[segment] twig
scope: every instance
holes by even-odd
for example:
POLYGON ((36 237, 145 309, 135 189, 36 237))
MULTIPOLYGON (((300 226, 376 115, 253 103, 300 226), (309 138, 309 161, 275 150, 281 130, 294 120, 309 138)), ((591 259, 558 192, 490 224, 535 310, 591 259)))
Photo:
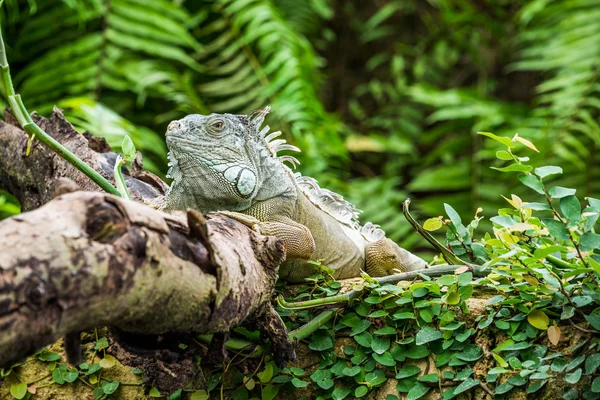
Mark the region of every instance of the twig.
POLYGON ((489 394, 493 398, 495 395, 495 393, 484 383, 480 381, 479 383, 479 387, 489 394))
POLYGON ((411 201, 408 197, 403 203, 403 213, 408 222, 414 227, 417 232, 439 251, 441 252, 445 260, 450 264, 466 265, 469 264, 459 258, 449 249, 444 246, 438 241, 428 232, 420 225, 416 221, 412 216, 409 211, 409 206, 411 201))

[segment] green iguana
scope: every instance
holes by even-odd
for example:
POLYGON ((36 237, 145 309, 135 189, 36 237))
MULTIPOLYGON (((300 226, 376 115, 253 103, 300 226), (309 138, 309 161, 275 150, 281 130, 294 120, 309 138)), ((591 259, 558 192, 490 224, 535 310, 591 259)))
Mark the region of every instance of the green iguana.
POLYGON ((214 114, 206 116, 193 114, 171 123, 165 135, 169 152, 169 176, 174 179, 165 196, 153 204, 161 209, 195 209, 203 213, 217 211, 245 223, 262 234, 279 237, 286 247, 287 259, 280 268, 280 277, 290 282, 299 282, 315 273, 314 265, 306 261, 318 260, 335 271, 333 275, 336 279, 358 277, 363 269, 371 276, 385 276, 395 270, 404 271, 424 268, 428 265, 420 258, 401 248, 387 237, 378 226, 371 223, 360 226, 358 219, 360 211, 338 194, 319 187, 316 180, 294 172, 283 162, 289 162, 293 168, 299 163, 294 157, 276 154, 283 150, 301 151, 280 138, 276 139, 282 132, 269 133, 269 127, 260 128, 270 107, 246 115, 214 114))

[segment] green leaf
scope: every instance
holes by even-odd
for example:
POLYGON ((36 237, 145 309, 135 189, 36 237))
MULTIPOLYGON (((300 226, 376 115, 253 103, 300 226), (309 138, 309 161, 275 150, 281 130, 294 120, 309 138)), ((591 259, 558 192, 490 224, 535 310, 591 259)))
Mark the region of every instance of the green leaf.
POLYGON ((439 377, 437 373, 429 373, 431 374, 424 375, 418 378, 419 381, 422 382, 427 382, 434 383, 439 381, 439 377))
POLYGON ((392 327, 388 326, 383 328, 382 328, 374 332, 375 335, 393 335, 397 333, 396 329, 392 327))
POLYGON ((503 144, 504 145, 509 148, 513 148, 515 145, 513 141, 510 138, 506 137, 501 137, 489 132, 477 132, 477 134, 485 136, 503 144))
POLYGON ((536 328, 542 330, 546 330, 548 329, 549 319, 548 317, 543 311, 539 310, 535 310, 530 313, 529 314, 527 318, 529 323, 536 328))
POLYGON ((568 220, 570 226, 573 226, 580 222, 581 216, 581 204, 576 196, 571 195, 564 197, 560 200, 560 207, 564 217, 568 220))
POLYGON ((60 355, 58 353, 52 352, 43 351, 43 352, 39 354, 38 359, 42 361, 50 362, 53 361, 57 361, 61 359, 60 355))
POLYGON ((11 385, 10 388, 10 393, 14 398, 19 399, 23 399, 27 393, 28 385, 24 382, 19 382, 21 383, 11 385))
MULTIPOLYGON (((102 387, 104 393, 107 394, 111 394, 115 392, 118 388, 120 384, 121 383, 117 380, 112 380, 114 381, 109 381, 103 382, 102 387)), ((156 396, 152 396, 153 392, 151 389, 150 393, 150 397, 159 397, 161 396, 157 389, 155 388, 151 388, 157 392, 159 394, 156 396)))
POLYGON ((52 377, 54 382, 60 385, 64 384, 66 381, 66 377, 68 373, 68 372, 67 368, 65 364, 60 364, 59 366, 55 368, 52 372, 52 377))
POLYGON ((346 376, 350 376, 351 377, 356 375, 361 372, 361 367, 359 366, 353 366, 351 367, 346 367, 342 370, 342 374, 346 376))
POLYGON ((553 245, 548 247, 540 248, 536 249, 534 253, 534 257, 539 260, 544 258, 553 253, 560 252, 565 250, 567 249, 563 246, 557 246, 553 245))
POLYGON ((543 190, 544 186, 542 182, 534 175, 528 174, 523 174, 518 176, 519 180, 526 186, 532 189, 538 193, 540 194, 544 194, 543 190))
POLYGON ((407 394, 407 400, 415 400, 420 398, 424 396, 430 389, 430 387, 429 387, 417 382, 409 391, 407 394))
POLYGON ((451 305, 455 305, 459 304, 461 298, 457 291, 456 290, 452 290, 447 293, 447 294, 443 296, 442 301, 446 304, 451 305))
POLYGON ((466 273, 459 274, 458 277, 458 285, 460 286, 464 286, 471 283, 471 282, 473 278, 473 274, 470 272, 464 272, 466 273))
POLYGON ((152 387, 150 391, 149 392, 149 396, 152 397, 156 398, 161 397, 161 393, 160 392, 156 387, 152 387))
POLYGON ((291 382, 295 388, 302 388, 308 386, 309 384, 309 382, 304 381, 295 377, 291 380, 291 382))
POLYGON ((136 150, 133 142, 129 136, 128 135, 124 135, 123 140, 121 144, 121 147, 123 154, 124 159, 128 162, 132 162, 135 158, 136 154, 136 150))
POLYGON ((261 391, 261 400, 273 400, 276 396, 279 390, 280 386, 276 385, 268 385, 263 387, 261 391))
POLYGON ((600 393, 600 377, 596 377, 592 383, 591 387, 591 391, 594 393, 600 393))
POLYGON ((515 163, 505 167, 489 167, 492 169, 497 170, 501 172, 527 172, 532 171, 533 167, 529 165, 515 163))
POLYGON ((411 377, 421 373, 421 369, 418 367, 414 365, 404 365, 396 375, 395 378, 399 380, 409 377, 411 377))
POLYGON ((356 326, 352 327, 350 334, 350 336, 352 336, 356 335, 365 331, 371 326, 371 322, 367 320, 361 320, 356 326))
POLYGON ((555 186, 548 191, 548 194, 553 198, 557 199, 561 199, 561 198, 573 195, 576 193, 576 189, 567 188, 559 186, 555 186))
POLYGON ((475 345, 469 345, 469 346, 465 348, 462 352, 456 354, 456 357, 460 360, 464 361, 471 362, 475 361, 482 357, 483 353, 482 349, 479 347, 475 345))
POLYGON ((496 395, 500 395, 506 393, 515 387, 511 384, 507 382, 506 382, 502 384, 501 384, 496 387, 495 393, 496 395))
POLYGON ((533 202, 528 202, 530 203, 525 203, 519 207, 522 209, 530 209, 538 211, 542 211, 551 210, 551 209, 547 204, 543 203, 533 202))
POLYGON ((545 383, 545 382, 540 380, 532 383, 527 387, 526 392, 527 393, 529 394, 534 393, 540 389, 545 383))
POLYGON ((511 343, 508 345, 499 349, 499 345, 496 349, 498 349, 497 351, 512 351, 523 350, 531 347, 531 344, 527 342, 518 342, 516 343, 511 343))
POLYGON ((379 369, 377 369, 372 372, 366 374, 365 377, 365 381, 369 383, 372 386, 377 386, 385 382, 387 379, 383 371, 379 369))
POLYGON ((414 344, 413 346, 412 344, 404 354, 407 358, 414 359, 418 359, 426 357, 430 352, 427 346, 414 344))
POLYGON ((595 353, 593 354, 589 355, 585 362, 585 370, 586 374, 594 374, 600 365, 600 353, 595 353))
POLYGON ((509 152, 502 150, 496 152, 496 158, 506 161, 510 160, 514 160, 514 158, 509 152))
POLYGON ((572 373, 570 373, 565 375, 565 381, 571 384, 575 384, 578 383, 582 375, 582 370, 583 369, 579 368, 572 373))
POLYGON ((327 332, 321 330, 313 334, 311 342, 309 345, 309 349, 316 351, 322 351, 327 350, 333 348, 333 341, 327 332))
POLYGON ((439 218, 428 218, 423 224, 423 228, 428 231, 434 231, 442 227, 443 223, 442 222, 439 218))
POLYGON ((567 227, 561 222, 550 218, 546 218, 541 220, 546 226, 551 236, 561 240, 567 241, 571 240, 569 238, 567 227))
POLYGON ((600 249, 600 235, 595 233, 589 232, 584 233, 580 238, 581 250, 586 251, 594 250, 596 249, 600 249))
POLYGON ((382 354, 376 354, 378 353, 373 354, 373 358, 380 364, 388 367, 392 367, 396 365, 396 360, 392 357, 391 353, 386 351, 382 354))
POLYGON ((367 316, 370 318, 379 318, 384 317, 388 315, 388 312, 387 312, 383 310, 377 310, 367 316))
POLYGON ((462 221, 458 213, 448 204, 444 203, 444 207, 446 212, 448 216, 452 222, 457 228, 462 225, 462 221))
POLYGON ((463 381, 460 385, 455 388, 454 394, 456 395, 467 391, 479 385, 480 381, 476 379, 470 378, 466 379, 468 380, 463 381))
POLYGON ((263 371, 256 374, 259 379, 261 383, 267 383, 272 379, 274 371, 273 365, 269 363, 267 364, 266 364, 264 369, 263 371))
POLYGON ((535 169, 535 174, 541 178, 543 179, 547 176, 558 174, 562 174, 563 172, 562 168, 561 168, 557 166, 543 166, 545 167, 540 167, 535 169))
POLYGON ((412 312, 396 312, 398 313, 394 313, 392 316, 395 320, 410 319, 414 319, 415 317, 414 313, 412 312))
POLYGON ((367 347, 371 347, 371 346, 373 340, 373 336, 368 332, 364 332, 360 334, 355 336, 354 337, 355 341, 362 346, 367 347))
POLYGON ((600 310, 596 309, 590 314, 585 316, 586 321, 594 328, 597 330, 600 330, 600 310))
POLYGON ((108 341, 106 337, 102 337, 95 343, 94 350, 100 351, 99 350, 105 349, 109 347, 109 345, 108 341))
POLYGON ((347 388, 336 388, 332 393, 332 398, 335 400, 341 400, 345 398, 352 392, 351 389, 347 388))
POLYGON ((368 392, 368 388, 365 386, 359 386, 355 389, 355 393, 354 394, 356 398, 359 398, 367 394, 368 392))
POLYGON ((376 336, 373 340, 371 344, 371 348, 375 353, 380 355, 387 351, 390 347, 390 339, 386 337, 376 336))
POLYGON ((100 360, 99 363, 100 366, 105 369, 108 369, 112 367, 116 364, 116 359, 112 356, 108 354, 105 354, 103 359, 100 360))
POLYGON ((443 333, 435 328, 429 327, 423 327, 416 335, 416 344, 421 345, 443 338, 443 333))
POLYGON ((75 368, 70 368, 67 370, 67 374, 65 376, 65 381, 69 383, 71 383, 75 381, 79 375, 79 371, 75 368))

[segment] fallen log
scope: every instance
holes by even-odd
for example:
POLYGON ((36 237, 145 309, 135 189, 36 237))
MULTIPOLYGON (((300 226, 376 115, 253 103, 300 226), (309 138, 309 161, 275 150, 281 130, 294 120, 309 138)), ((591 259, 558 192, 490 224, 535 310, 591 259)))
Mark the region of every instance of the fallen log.
MULTIPOLYGON (((0 188, 16 196, 25 211, 34 210, 0 222, 0 367, 6 367, 61 337, 67 337, 66 349, 78 347, 80 331, 100 326, 108 326, 123 334, 116 336, 174 334, 224 333, 243 323, 260 327, 276 348, 275 357, 280 364, 296 357, 283 325, 270 304, 279 264, 285 257, 285 249, 277 239, 259 235, 243 225, 226 217, 213 215, 206 219, 195 211, 163 213, 142 204, 98 192, 99 188, 84 175, 51 151, 34 141, 31 154, 26 155, 28 136, 16 124, 10 113, 5 112, 5 122, 0 124, 0 188)), ((58 109, 49 120, 35 116, 35 120, 45 131, 110 180, 116 156, 102 139, 77 133, 58 109)), ((133 198, 139 201, 152 198, 164 192, 167 184, 143 169, 140 155, 129 170, 125 170, 125 180, 133 198)))

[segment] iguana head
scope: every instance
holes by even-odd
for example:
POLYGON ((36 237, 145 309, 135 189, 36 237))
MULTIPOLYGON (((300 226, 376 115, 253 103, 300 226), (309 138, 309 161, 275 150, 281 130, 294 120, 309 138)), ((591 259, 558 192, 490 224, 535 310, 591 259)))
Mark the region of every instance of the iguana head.
POLYGON ((264 138, 260 138, 259 129, 264 119, 265 111, 249 115, 211 114, 207 116, 196 114, 189 115, 180 120, 171 122, 166 133, 166 140, 169 151, 170 168, 168 174, 174 180, 167 196, 167 207, 180 209, 190 207, 201 211, 226 210, 243 210, 251 206, 254 200, 264 198, 268 186, 264 182, 271 182, 273 176, 278 175, 276 165, 272 165, 274 159, 265 144, 264 138))

